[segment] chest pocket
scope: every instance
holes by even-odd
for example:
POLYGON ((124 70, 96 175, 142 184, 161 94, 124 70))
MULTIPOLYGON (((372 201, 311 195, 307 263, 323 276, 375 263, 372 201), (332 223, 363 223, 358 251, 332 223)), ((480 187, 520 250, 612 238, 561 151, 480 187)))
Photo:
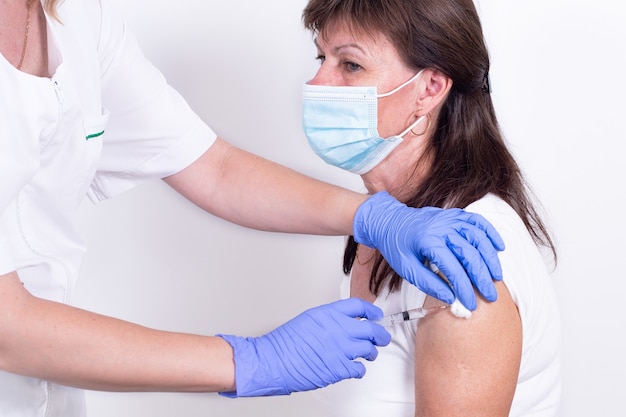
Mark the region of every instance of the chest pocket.
POLYGON ((83 124, 84 126, 85 141, 91 141, 95 139, 102 139, 105 132, 107 123, 109 118, 109 114, 108 110, 103 108, 102 115, 85 119, 83 124))
POLYGON ((83 121, 83 129, 80 140, 82 143, 82 158, 83 167, 80 168, 81 175, 76 178, 78 186, 80 190, 80 194, 84 193, 92 180, 98 167, 100 156, 102 151, 103 141, 106 140, 106 129, 109 118, 109 111, 103 107, 101 115, 97 116, 85 117, 83 121))
POLYGON ((106 108, 102 108, 102 114, 97 116, 84 117, 83 124, 82 140, 86 143, 87 151, 86 156, 91 158, 95 157, 99 157, 101 150, 103 141, 106 136, 106 129, 109 118, 109 112, 106 108))

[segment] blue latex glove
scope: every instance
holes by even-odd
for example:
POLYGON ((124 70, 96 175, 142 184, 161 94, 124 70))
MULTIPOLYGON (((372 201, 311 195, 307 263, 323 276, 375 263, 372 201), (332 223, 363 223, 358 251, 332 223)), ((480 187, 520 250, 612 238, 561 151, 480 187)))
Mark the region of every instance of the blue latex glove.
POLYGON ((476 301, 472 283, 486 300, 494 302, 497 298, 497 293, 492 280, 502 280, 502 271, 496 250, 504 250, 504 243, 494 227, 480 215, 466 212, 460 209, 445 209, 426 207, 417 209, 407 207, 385 192, 380 192, 373 195, 358 208, 354 221, 354 237, 357 242, 379 250, 393 269, 401 276, 424 292, 449 304, 454 301, 455 295, 464 306, 471 310, 476 310, 476 301), (452 288, 432 271, 424 266, 427 261, 437 266, 449 281, 452 288))
POLYGON ((366 372, 363 364, 354 360, 361 357, 373 361, 378 353, 376 346, 385 346, 390 342, 391 336, 384 328, 367 320, 358 320, 357 318, 377 319, 384 315, 378 307, 359 299, 350 298, 308 310, 264 336, 253 338, 246 338, 228 335, 217 335, 225 339, 234 349, 236 392, 221 393, 221 395, 232 397, 283 395, 320 388, 347 378, 361 378, 366 372))

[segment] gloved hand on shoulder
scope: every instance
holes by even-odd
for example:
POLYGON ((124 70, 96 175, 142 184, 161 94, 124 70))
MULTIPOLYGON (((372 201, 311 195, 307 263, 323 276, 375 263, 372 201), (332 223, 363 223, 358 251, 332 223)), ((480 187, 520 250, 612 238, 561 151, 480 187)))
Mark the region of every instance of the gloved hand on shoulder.
POLYGON ((354 221, 354 237, 356 242, 378 249, 393 269, 401 276, 424 292, 449 304, 457 297, 464 306, 473 311, 477 306, 472 284, 487 301, 496 301, 497 295, 493 280, 502 280, 502 272, 497 252, 504 249, 504 243, 494 227, 480 215, 467 212, 461 209, 444 209, 431 207, 411 208, 401 203, 386 192, 379 192, 367 199, 358 209, 354 221), (425 266, 427 261, 436 266, 448 280, 450 285, 425 266))

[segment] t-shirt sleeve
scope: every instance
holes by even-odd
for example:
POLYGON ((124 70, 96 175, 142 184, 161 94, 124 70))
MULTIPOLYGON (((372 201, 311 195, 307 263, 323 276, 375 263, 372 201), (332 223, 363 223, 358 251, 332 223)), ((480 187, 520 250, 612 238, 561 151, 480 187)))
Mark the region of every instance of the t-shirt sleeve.
POLYGON ((103 138, 102 157, 87 196, 93 201, 102 200, 127 190, 147 179, 162 178, 173 174, 187 167, 212 145, 217 136, 189 106, 182 96, 168 84, 161 73, 145 58, 134 37, 129 31, 119 13, 106 2, 101 1, 101 30, 99 42, 99 52, 102 75, 102 104, 109 113, 109 118, 103 138))

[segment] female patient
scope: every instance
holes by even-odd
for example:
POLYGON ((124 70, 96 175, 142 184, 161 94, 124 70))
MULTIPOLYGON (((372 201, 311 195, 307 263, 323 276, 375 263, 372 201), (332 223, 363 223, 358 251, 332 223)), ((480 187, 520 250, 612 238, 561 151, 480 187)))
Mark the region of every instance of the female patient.
MULTIPOLYGON (((504 279, 496 284, 498 301, 492 304, 478 298, 477 308, 468 319, 457 317, 448 308, 420 320, 391 326, 392 344, 380 352, 378 360, 368 365, 368 377, 358 381, 346 381, 317 393, 329 406, 324 415, 349 416, 555 416, 560 400, 560 332, 558 312, 542 249, 556 256, 553 244, 527 190, 519 168, 505 144, 495 116, 488 79, 489 60, 479 19, 472 0, 310 0, 303 14, 304 25, 314 33, 321 67, 304 89, 303 126, 313 150, 327 162, 360 175, 369 193, 385 190, 410 206, 458 207, 482 214, 499 230, 507 249, 500 255, 504 279)), ((343 296, 356 296, 374 302, 388 314, 422 306, 431 308, 442 303, 405 284, 376 251, 357 244, 349 237, 345 252, 343 296)))

